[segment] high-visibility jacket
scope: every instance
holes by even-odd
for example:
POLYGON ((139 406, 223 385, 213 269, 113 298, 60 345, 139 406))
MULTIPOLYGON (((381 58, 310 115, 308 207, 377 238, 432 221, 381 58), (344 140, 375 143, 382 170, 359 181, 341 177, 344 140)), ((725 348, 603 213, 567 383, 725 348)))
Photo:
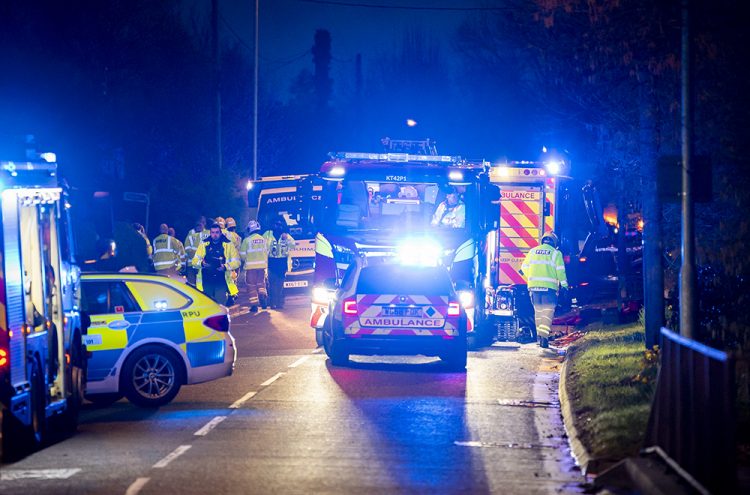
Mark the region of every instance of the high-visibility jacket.
POLYGON ((149 239, 148 239, 147 235, 140 232, 139 233, 145 241, 146 243, 146 250, 148 258, 151 259, 153 254, 153 249, 149 239))
POLYGON ((435 212, 431 223, 434 227, 440 225, 455 228, 464 228, 465 225, 466 211, 464 202, 459 202, 455 205, 452 206, 448 205, 446 201, 440 203, 435 212))
POLYGON ((173 240, 177 245, 178 252, 180 253, 180 268, 184 267, 186 263, 187 259, 185 249, 183 244, 179 239, 172 237, 173 240))
MULTIPOLYGON (((224 263, 225 270, 224 274, 228 290, 231 295, 236 295, 238 291, 232 272, 240 267, 240 259, 239 254, 232 243, 226 237, 222 237, 222 241, 225 264, 224 263)), ((203 291, 202 278, 202 262, 206 254, 206 249, 211 239, 200 242, 198 246, 195 254, 191 261, 192 268, 199 269, 196 280, 196 286, 199 290, 203 291)))
POLYGON ((153 244, 154 248, 153 257, 154 268, 158 271, 172 269, 179 270, 184 262, 184 249, 178 240, 166 234, 161 234, 154 239, 153 244))
POLYGON ((243 267, 245 270, 256 269, 266 269, 268 266, 268 252, 266 238, 258 232, 254 232, 242 241, 240 252, 240 256, 243 262, 243 267))
POLYGON ((522 269, 523 275, 526 279, 529 290, 533 290, 536 288, 545 288, 557 290, 559 286, 567 289, 568 285, 562 252, 547 244, 543 244, 529 250, 522 265, 522 269))
POLYGON ((225 235, 235 246, 235 248, 240 252, 242 239, 239 234, 233 231, 226 231, 225 235))
POLYGON ((186 255, 188 261, 192 261, 192 259, 195 255, 199 244, 206 239, 207 239, 210 234, 210 231, 205 229, 201 232, 197 232, 193 229, 191 229, 186 237, 184 244, 185 251, 186 255))
POLYGON ((287 258, 288 262, 288 266, 287 270, 291 271, 292 262, 291 261, 291 252, 295 245, 295 241, 291 235, 287 234, 286 235, 282 234, 279 239, 275 237, 272 230, 268 230, 263 235, 266 241, 268 256, 270 258, 287 258))

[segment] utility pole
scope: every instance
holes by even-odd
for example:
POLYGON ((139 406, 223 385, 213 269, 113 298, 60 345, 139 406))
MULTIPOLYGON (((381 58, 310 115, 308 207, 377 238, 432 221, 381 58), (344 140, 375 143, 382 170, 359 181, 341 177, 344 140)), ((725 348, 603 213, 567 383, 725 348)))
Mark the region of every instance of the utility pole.
POLYGON ((255 0, 254 31, 254 80, 253 87, 254 91, 253 102, 253 158, 253 172, 252 174, 253 180, 257 180, 258 168, 258 102, 259 100, 258 96, 259 92, 258 88, 259 82, 259 0, 255 0))
POLYGON ((214 97, 214 114, 215 136, 215 159, 218 170, 222 170, 222 137, 221 98, 220 75, 220 46, 218 18, 219 20, 218 0, 211 0, 211 43, 213 63, 212 66, 212 82, 214 97))
POLYGON ((681 63, 681 104, 682 164, 682 202, 681 233, 682 239, 680 281, 680 334, 688 338, 695 339, 696 305, 695 293, 696 285, 694 223, 694 204, 692 190, 692 151, 692 106, 690 21, 690 0, 682 0, 681 63))

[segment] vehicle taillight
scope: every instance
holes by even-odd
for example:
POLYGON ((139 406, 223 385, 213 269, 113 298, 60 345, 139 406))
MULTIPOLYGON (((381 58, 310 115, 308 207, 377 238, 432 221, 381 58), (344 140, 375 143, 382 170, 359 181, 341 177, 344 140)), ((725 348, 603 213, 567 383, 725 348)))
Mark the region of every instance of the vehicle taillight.
POLYGON ((0 368, 1 368, 5 367, 8 363, 8 353, 6 349, 0 348, 0 368))
POLYGON ((448 308, 447 316, 459 316, 460 314, 460 304, 457 302, 450 302, 448 308))
POLYGON ((204 320, 203 324, 208 327, 216 331, 225 332, 229 331, 229 325, 230 321, 228 315, 217 315, 208 318, 204 320))
POLYGON ((357 315, 358 312, 356 300, 351 299, 349 300, 345 300, 343 304, 343 310, 344 314, 353 315, 357 315))

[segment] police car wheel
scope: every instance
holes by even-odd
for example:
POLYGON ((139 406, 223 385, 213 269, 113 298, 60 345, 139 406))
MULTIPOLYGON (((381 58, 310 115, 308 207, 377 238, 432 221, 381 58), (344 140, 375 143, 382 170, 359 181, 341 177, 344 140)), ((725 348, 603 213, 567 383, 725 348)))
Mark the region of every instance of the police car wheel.
POLYGON ((122 390, 130 402, 140 407, 159 407, 172 401, 177 394, 184 380, 183 375, 182 364, 174 352, 167 348, 160 346, 144 346, 133 352, 123 367, 122 390))

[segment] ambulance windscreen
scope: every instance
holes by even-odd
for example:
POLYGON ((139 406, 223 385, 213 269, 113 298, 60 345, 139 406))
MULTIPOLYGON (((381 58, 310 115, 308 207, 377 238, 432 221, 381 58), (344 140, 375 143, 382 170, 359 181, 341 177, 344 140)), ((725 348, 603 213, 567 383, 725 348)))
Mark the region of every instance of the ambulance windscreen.
POLYGON ((452 291, 452 284, 447 270, 443 267, 406 267, 398 265, 380 265, 362 268, 357 285, 357 294, 366 294, 423 295, 431 296, 450 295, 452 291))

